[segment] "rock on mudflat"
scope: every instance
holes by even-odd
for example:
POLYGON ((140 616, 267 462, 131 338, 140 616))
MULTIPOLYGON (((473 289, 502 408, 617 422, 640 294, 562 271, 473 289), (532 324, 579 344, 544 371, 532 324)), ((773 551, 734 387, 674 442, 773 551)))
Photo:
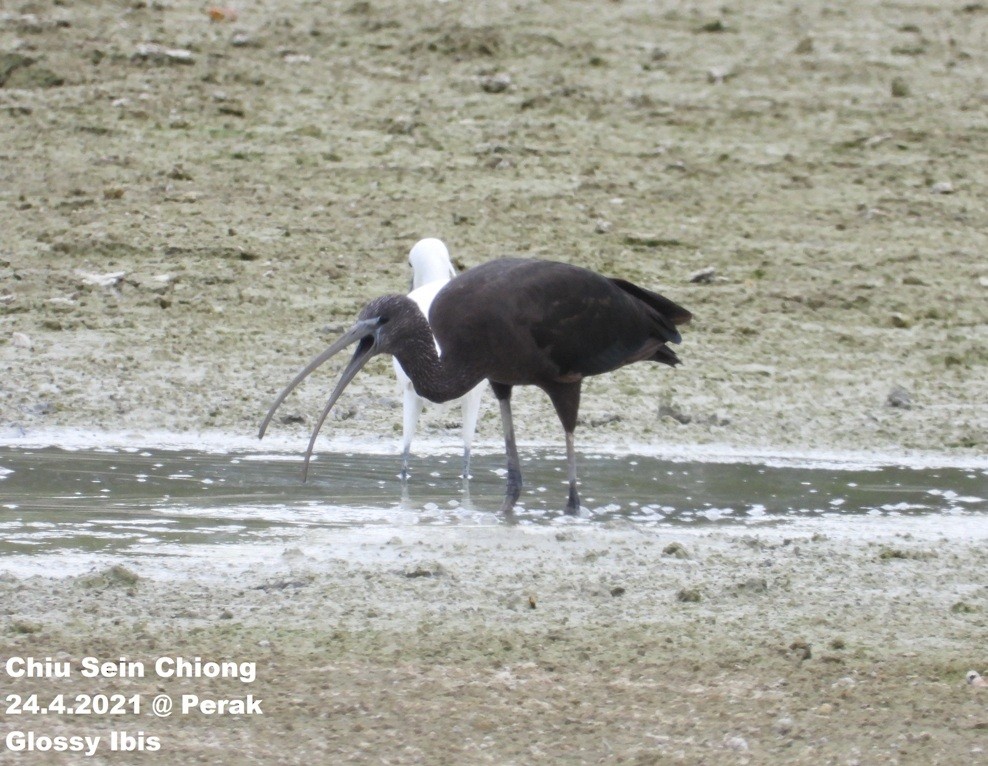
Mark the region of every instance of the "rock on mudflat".
POLYGON ((887 406, 895 408, 907 409, 911 409, 912 405, 912 397, 909 391, 902 386, 896 385, 889 393, 887 399, 887 406))
POLYGON ((190 65, 194 63, 194 57, 191 51, 184 49, 170 48, 154 43, 143 43, 138 45, 132 57, 132 61, 139 62, 148 62, 158 64, 190 65))
POLYGON ((688 280, 690 283, 707 284, 714 282, 716 274, 716 271, 714 267, 707 267, 694 272, 690 275, 688 280))
POLYGON ((988 687, 988 683, 976 670, 969 670, 966 675, 966 682, 970 685, 977 687, 988 687))
POLYGON ((730 67, 719 66, 710 68, 707 72, 707 79, 710 84, 722 84, 731 79, 737 76, 737 71, 730 67))
POLYGON ((815 46, 813 37, 808 36, 801 39, 794 49, 794 52, 799 55, 807 55, 814 52, 815 46))
POLYGON ((911 96, 912 91, 908 81, 902 77, 895 77, 892 81, 890 87, 890 92, 893 97, 898 98, 905 98, 911 96))
POLYGON ((407 565, 402 571, 403 576, 409 579, 426 577, 427 578, 440 577, 446 574, 445 568, 438 561, 425 561, 407 565))
POLYGON ((13 346, 29 350, 33 350, 33 342, 29 336, 20 332, 13 332, 11 335, 11 342, 13 346))
POLYGON ((101 287, 113 287, 120 283, 120 282, 127 273, 123 271, 107 273, 93 273, 80 270, 76 270, 76 275, 80 278, 83 285, 101 287))
POLYGON ((480 84, 482 91, 493 94, 501 93, 507 90, 511 85, 511 77, 506 73, 499 73, 481 78, 480 84))
POLYGON ((680 559, 686 559, 690 558, 688 551, 680 542, 671 542, 664 548, 662 552, 664 556, 669 556, 680 559))
POLYGON ((671 402, 659 404, 658 417, 668 417, 684 425, 689 424, 693 419, 692 415, 684 411, 677 405, 671 402))
POLYGON ((25 89, 57 87, 64 84, 64 78, 40 66, 35 66, 38 60, 14 52, 0 54, 0 87, 20 88, 25 89))

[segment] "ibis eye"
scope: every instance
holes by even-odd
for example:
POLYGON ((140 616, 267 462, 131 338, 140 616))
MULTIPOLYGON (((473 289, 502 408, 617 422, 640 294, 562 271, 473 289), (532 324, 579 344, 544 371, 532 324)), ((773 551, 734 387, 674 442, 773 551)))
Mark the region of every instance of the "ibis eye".
POLYGON ((390 321, 390 318, 386 316, 381 316, 380 318, 379 316, 377 322, 378 326, 384 325, 390 321))

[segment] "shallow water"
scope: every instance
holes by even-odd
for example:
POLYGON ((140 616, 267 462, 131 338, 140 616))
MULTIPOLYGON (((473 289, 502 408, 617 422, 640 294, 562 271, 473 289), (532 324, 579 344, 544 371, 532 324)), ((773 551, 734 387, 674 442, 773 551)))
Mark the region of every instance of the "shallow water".
POLYGON ((495 513, 503 491, 502 457, 496 455, 475 457, 471 483, 459 479, 460 457, 418 458, 409 483, 396 478, 397 458, 389 455, 333 454, 314 459, 307 484, 300 481, 301 458, 295 454, 225 453, 139 449, 104 450, 20 449, 0 447, 0 568, 84 566, 112 553, 129 557, 214 556, 221 545, 227 553, 304 542, 323 529, 449 525, 518 525, 628 523, 644 527, 739 528, 794 525, 808 519, 840 520, 869 517, 897 520, 921 518, 982 526, 988 523, 988 470, 964 468, 907 468, 845 469, 761 465, 746 463, 676 462, 635 455, 583 455, 580 459, 584 515, 579 519, 564 518, 559 511, 565 499, 565 463, 554 453, 523 452, 526 487, 521 508, 508 520, 495 513))

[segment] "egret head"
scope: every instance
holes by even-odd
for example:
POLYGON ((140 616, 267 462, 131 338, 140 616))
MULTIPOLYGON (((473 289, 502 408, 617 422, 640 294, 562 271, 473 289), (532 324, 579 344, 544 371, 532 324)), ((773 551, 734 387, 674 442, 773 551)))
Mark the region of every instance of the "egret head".
POLYGON ((456 275, 456 271, 451 262, 448 250, 441 240, 434 238, 427 238, 419 241, 412 248, 409 254, 409 262, 413 270, 411 289, 413 290, 431 282, 451 279, 456 275))

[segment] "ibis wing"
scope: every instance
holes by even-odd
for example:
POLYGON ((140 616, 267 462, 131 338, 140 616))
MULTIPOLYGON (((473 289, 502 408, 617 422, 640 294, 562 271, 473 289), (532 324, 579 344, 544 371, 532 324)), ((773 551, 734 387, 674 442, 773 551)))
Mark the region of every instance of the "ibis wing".
POLYGON ((669 326, 675 338, 668 338, 672 342, 679 343, 681 339, 675 326, 688 324, 692 319, 692 313, 660 294, 647 290, 620 278, 609 278, 610 281, 626 293, 645 304, 656 312, 663 321, 661 323, 669 326))
POLYGON ((619 279, 610 279, 581 268, 557 262, 514 259, 503 259, 478 266, 450 281, 437 295, 428 316, 444 356, 483 371, 484 376, 508 385, 537 384, 547 381, 568 381, 613 370, 630 363, 647 359, 668 364, 679 362, 665 344, 681 340, 675 325, 689 322, 690 313, 666 298, 619 279))
MULTIPOLYGON (((675 355, 664 346, 667 341, 678 342, 680 336, 671 320, 655 308, 653 295, 627 283, 631 291, 609 279, 582 270, 572 274, 568 283, 544 285, 541 294, 542 315, 531 324, 532 337, 555 364, 560 378, 601 374, 633 362, 648 359, 674 364, 675 355), (640 291, 648 300, 639 297, 640 291)), ((655 295, 661 302, 667 299, 655 295)))

